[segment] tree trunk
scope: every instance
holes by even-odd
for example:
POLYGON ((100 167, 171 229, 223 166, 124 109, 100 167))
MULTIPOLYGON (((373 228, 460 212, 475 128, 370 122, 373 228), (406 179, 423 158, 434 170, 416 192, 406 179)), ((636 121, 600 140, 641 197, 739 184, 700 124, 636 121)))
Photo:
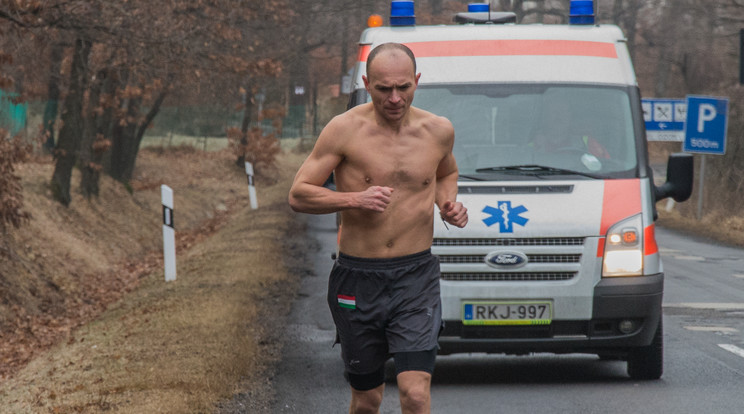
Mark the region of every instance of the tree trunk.
POLYGON ((431 0, 430 3, 431 3, 432 13, 433 15, 437 16, 441 14, 443 9, 442 6, 442 0, 431 0))
POLYGON ((50 58, 51 63, 48 87, 48 98, 45 107, 43 121, 44 134, 46 138, 43 147, 46 152, 51 153, 55 146, 54 126, 58 113, 58 103, 60 96, 60 90, 59 86, 60 80, 61 65, 64 55, 64 47, 60 44, 55 44, 52 48, 50 58))
MULTIPOLYGON (((129 99, 122 99, 117 106, 112 106, 109 121, 110 136, 112 143, 111 149, 108 156, 104 160, 104 171, 110 176, 116 179, 118 173, 114 171, 116 167, 117 163, 115 159, 117 152, 116 148, 121 142, 124 129, 123 120, 119 114, 125 112, 129 99)), ((117 95, 119 90, 124 90, 128 82, 129 72, 128 68, 124 68, 112 73, 111 80, 112 101, 114 101, 113 96, 117 95)))
POLYGON ((616 0, 613 7, 613 21, 620 26, 626 35, 628 48, 631 60, 635 60, 635 42, 639 9, 641 8, 641 4, 639 0, 616 0))
POLYGON ((96 142, 103 138, 99 135, 100 128, 99 124, 101 120, 98 114, 101 103, 101 95, 107 75, 107 70, 100 70, 97 75, 89 90, 88 107, 86 111, 85 122, 85 131, 81 142, 80 161, 81 174, 80 189, 82 193, 86 198, 90 198, 99 194, 99 181, 101 168, 100 161, 101 155, 97 148, 96 142))
POLYGON ((522 22, 525 15, 523 0, 513 0, 513 10, 517 16, 517 22, 522 22))
POLYGON ((51 183, 53 197, 67 207, 71 201, 70 190, 70 183, 72 171, 75 165, 78 150, 84 127, 82 113, 84 96, 87 80, 87 66, 92 44, 89 40, 76 39, 70 76, 70 85, 68 94, 65 100, 62 116, 63 125, 60 131, 58 142, 55 152, 56 163, 51 183))
POLYGON ((102 98, 103 111, 100 115, 97 124, 97 135, 98 139, 103 139, 107 145, 94 152, 94 162, 98 163, 102 167, 102 171, 110 171, 110 150, 113 127, 116 98, 117 78, 117 72, 110 68, 105 70, 105 79, 103 83, 102 98))
POLYGON ((141 98, 130 98, 127 103, 126 112, 123 118, 117 121, 114 128, 111 157, 111 166, 110 175, 115 179, 123 183, 127 183, 131 177, 131 170, 129 170, 129 166, 134 164, 134 160, 136 157, 136 152, 133 145, 136 129, 136 124, 135 120, 139 114, 139 107, 141 103, 141 98))
POLYGON ((319 116, 318 111, 319 113, 318 96, 318 81, 314 79, 312 90, 312 112, 313 116, 312 131, 312 136, 316 138, 319 134, 319 116))
POLYGON ((143 121, 139 125, 136 131, 132 145, 133 145, 132 151, 134 155, 126 169, 125 169, 127 180, 131 179, 136 164, 136 160, 142 140, 146 131, 159 112, 160 109, 164 100, 167 96, 169 87, 169 83, 164 86, 164 87, 150 108, 143 121))
POLYGON ((628 42, 629 53, 632 61, 635 61, 636 37, 639 11, 641 7, 641 2, 638 0, 631 0, 629 5, 630 9, 628 12, 628 17, 626 25, 626 31, 628 42))
POLYGON ((673 4, 663 6, 660 34, 662 32, 662 36, 658 41, 659 54, 655 73, 654 92, 654 96, 662 97, 666 95, 672 63, 676 56, 677 52, 672 40, 679 33, 677 29, 678 25, 679 9, 679 5, 673 4))
MULTIPOLYGON (((111 160, 111 176, 121 182, 126 183, 132 178, 140 145, 146 130, 157 115, 162 104, 167 95, 169 87, 167 83, 153 104, 141 123, 133 122, 128 123, 124 126, 121 126, 122 122, 117 123, 113 137, 111 160)), ((129 100, 127 107, 127 112, 125 116, 127 120, 138 119, 142 102, 142 98, 133 98, 129 100)))
POLYGON ((536 15, 536 23, 544 23, 545 11, 546 7, 545 2, 545 0, 540 0, 542 1, 538 1, 536 6, 537 10, 536 15))
MULTIPOLYGON (((252 83, 249 82, 245 87, 246 92, 245 96, 243 117, 241 127, 240 145, 243 149, 248 143, 248 133, 252 119, 253 111, 253 88, 252 83)), ((236 165, 242 169, 246 160, 246 155, 244 151, 240 151, 236 160, 236 165)))
POLYGON ((252 121, 253 103, 253 94, 252 85, 248 84, 245 88, 246 92, 245 96, 243 117, 241 125, 241 131, 244 136, 250 128, 250 125, 252 121))

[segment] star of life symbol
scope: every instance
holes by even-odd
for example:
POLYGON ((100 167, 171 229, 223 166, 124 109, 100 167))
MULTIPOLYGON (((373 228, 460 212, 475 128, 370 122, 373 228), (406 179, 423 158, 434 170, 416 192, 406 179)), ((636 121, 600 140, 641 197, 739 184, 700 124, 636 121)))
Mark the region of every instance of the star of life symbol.
POLYGON ((510 201, 499 201, 496 208, 487 205, 482 211, 490 216, 482 220, 489 227, 497 223, 499 224, 499 229, 501 233, 512 233, 514 224, 525 226, 529 219, 523 217, 520 215, 528 211, 522 204, 513 208, 510 201))

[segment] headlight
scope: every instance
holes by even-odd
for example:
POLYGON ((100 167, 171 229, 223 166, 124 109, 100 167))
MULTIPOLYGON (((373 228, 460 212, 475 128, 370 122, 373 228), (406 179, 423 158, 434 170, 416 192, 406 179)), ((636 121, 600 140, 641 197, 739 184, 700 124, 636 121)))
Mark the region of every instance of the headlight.
POLYGON ((643 237, 642 216, 639 214, 614 224, 608 231, 605 240, 602 277, 639 276, 643 274, 643 237))

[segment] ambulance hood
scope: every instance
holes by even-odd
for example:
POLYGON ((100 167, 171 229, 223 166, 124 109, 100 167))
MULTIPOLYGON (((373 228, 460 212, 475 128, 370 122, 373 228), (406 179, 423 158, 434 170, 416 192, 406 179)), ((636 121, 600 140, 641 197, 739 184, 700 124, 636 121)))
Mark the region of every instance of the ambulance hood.
POLYGON ((441 220, 435 220, 434 238, 456 238, 461 237, 476 238, 571 237, 603 236, 611 225, 622 219, 641 212, 640 183, 638 179, 609 180, 582 180, 567 181, 530 181, 502 183, 460 182, 458 198, 468 210, 469 221, 465 228, 461 229, 451 225, 445 226, 441 220))

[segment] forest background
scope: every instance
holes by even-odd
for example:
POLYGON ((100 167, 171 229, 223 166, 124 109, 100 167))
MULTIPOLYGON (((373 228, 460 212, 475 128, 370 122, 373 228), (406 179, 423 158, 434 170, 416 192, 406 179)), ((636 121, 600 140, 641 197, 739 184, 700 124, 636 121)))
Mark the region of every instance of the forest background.
MULTIPOLYGON (((254 162, 260 183, 269 187, 286 184, 290 141, 305 150, 325 123, 345 108, 348 97, 343 93, 342 80, 356 60, 357 41, 369 14, 389 15, 389 0, 0 0, 0 343, 0 376, 9 378, 42 350, 70 337, 71 330, 97 314, 134 287, 155 262, 142 258, 158 246, 147 235, 126 229, 126 215, 159 205, 154 192, 166 176, 189 189, 191 206, 210 210, 205 217, 183 214, 178 223, 194 232, 179 241, 181 248, 215 230, 223 217, 242 201, 239 187, 223 182, 232 177, 244 186, 243 161, 254 162), (110 247, 102 259, 88 249, 96 243, 122 243, 128 247, 110 247), (111 276, 102 270, 114 263, 126 267, 126 275, 111 276), (78 218, 110 213, 121 219, 82 221, 78 218), (218 190, 230 195, 212 203, 205 195, 218 190), (121 233, 116 240, 103 239, 105 226, 121 233), (81 269, 93 267, 92 275, 80 276, 81 269), (71 247, 84 238, 91 239, 76 250, 71 247)), ((618 24, 625 32, 643 97, 682 98, 689 94, 720 96, 730 98, 726 155, 707 157, 703 218, 696 218, 697 190, 689 202, 662 210, 661 224, 680 226, 744 246, 744 215, 739 207, 744 196, 744 150, 742 133, 744 92, 739 76, 744 9, 743 0, 598 0, 597 22, 618 24)), ((514 11, 521 23, 567 23, 569 0, 490 0, 494 11, 514 11)), ((454 13, 467 9, 467 0, 415 0, 417 24, 450 24, 454 13)), ((667 153, 680 151, 681 143, 649 143, 653 163, 665 163, 667 153)), ((277 211, 283 210, 282 188, 274 189, 277 211)), ((109 404, 100 399, 85 404, 109 404)))

